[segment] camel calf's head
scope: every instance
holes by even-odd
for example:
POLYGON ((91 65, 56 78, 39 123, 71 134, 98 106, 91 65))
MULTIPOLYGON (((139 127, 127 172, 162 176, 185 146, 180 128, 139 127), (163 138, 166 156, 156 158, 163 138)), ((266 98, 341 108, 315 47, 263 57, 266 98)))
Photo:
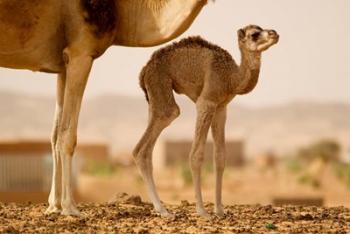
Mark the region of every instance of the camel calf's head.
POLYGON ((241 50, 244 50, 248 52, 262 52, 266 50, 270 47, 278 42, 279 38, 279 36, 275 30, 266 29, 262 29, 262 28, 256 25, 249 25, 239 30, 238 31, 239 46, 241 50))

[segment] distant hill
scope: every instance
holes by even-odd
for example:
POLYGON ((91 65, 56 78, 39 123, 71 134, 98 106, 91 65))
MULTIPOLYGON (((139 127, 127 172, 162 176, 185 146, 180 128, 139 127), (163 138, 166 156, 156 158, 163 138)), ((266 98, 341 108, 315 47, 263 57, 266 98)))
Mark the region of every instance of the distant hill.
MULTIPOLYGON (((233 104, 229 106, 227 125, 227 138, 242 138, 246 143, 248 154, 253 155, 266 151, 272 150, 282 153, 290 152, 296 148, 322 138, 335 138, 347 147, 350 147, 350 104, 301 102, 297 102, 286 105, 263 108, 249 108, 233 104)), ((79 141, 107 141, 111 145, 114 152, 130 152, 145 129, 147 121, 147 105, 145 99, 119 96, 103 96, 92 99, 84 100, 81 113, 81 120, 79 126, 79 141)), ((0 92, 0 138, 45 138, 49 139, 55 107, 55 98, 29 96, 10 93, 0 92)), ((180 98, 178 100, 182 115, 162 134, 162 138, 192 138, 195 120, 195 109, 188 99, 180 98)))

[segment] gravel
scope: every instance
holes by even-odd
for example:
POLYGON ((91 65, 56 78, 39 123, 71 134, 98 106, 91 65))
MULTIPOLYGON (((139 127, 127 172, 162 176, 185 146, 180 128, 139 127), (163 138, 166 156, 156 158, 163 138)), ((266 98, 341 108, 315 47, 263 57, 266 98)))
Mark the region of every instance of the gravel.
POLYGON ((222 219, 213 215, 213 204, 206 204, 206 208, 212 215, 212 219, 199 218, 195 213, 195 205, 184 200, 178 205, 167 205, 168 209, 176 216, 172 218, 163 218, 155 213, 151 204, 143 202, 138 196, 130 196, 126 194, 121 194, 111 201, 103 204, 84 203, 77 205, 82 212, 82 217, 62 216, 55 214, 47 215, 43 214, 48 204, 8 204, 0 203, 0 233, 125 233, 350 233, 350 209, 343 207, 333 207, 329 208, 319 207, 285 206, 281 207, 254 205, 234 205, 225 207, 226 215, 222 219))

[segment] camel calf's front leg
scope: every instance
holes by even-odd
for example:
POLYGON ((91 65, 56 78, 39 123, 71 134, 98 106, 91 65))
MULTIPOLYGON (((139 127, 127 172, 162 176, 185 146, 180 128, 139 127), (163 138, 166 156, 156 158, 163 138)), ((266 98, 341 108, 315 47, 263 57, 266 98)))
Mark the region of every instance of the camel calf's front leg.
POLYGON ((194 189, 196 201, 196 209, 198 214, 203 217, 209 217, 208 213, 206 212, 204 208, 201 190, 201 166, 203 165, 205 145, 209 128, 211 124, 214 114, 216 106, 210 102, 200 100, 196 103, 197 107, 197 117, 195 133, 195 137, 192 146, 190 156, 190 162, 193 180, 194 185, 194 189))
POLYGON ((66 51, 68 60, 66 67, 66 81, 63 106, 62 117, 58 130, 57 138, 56 151, 58 152, 62 165, 62 193, 61 197, 62 215, 79 215, 79 212, 74 201, 72 190, 72 159, 76 145, 78 120, 82 98, 88 78, 89 73, 92 65, 92 57, 85 55, 74 55, 66 51))
POLYGON ((214 144, 214 153, 215 175, 216 184, 215 191, 215 213, 219 216, 224 216, 224 211, 222 203, 222 180, 225 164, 225 134, 226 110, 226 106, 218 108, 213 119, 211 127, 214 144))

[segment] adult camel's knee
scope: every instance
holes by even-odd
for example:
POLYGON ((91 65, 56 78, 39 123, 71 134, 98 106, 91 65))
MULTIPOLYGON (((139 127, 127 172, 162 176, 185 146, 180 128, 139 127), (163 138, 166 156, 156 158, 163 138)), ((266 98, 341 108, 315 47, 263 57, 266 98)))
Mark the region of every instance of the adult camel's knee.
POLYGON ((64 130, 58 132, 56 147, 56 150, 62 154, 66 155, 73 156, 74 151, 77 143, 77 134, 72 132, 68 130, 64 130))

